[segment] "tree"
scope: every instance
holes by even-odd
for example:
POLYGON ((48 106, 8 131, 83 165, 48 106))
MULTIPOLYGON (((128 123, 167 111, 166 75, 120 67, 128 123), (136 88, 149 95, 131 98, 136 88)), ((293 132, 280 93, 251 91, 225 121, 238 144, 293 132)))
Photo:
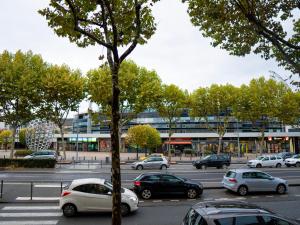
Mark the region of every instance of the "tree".
POLYGON ((161 92, 160 99, 158 102, 156 107, 159 114, 168 124, 169 129, 168 136, 168 154, 169 162, 171 159, 171 152, 170 145, 172 133, 172 129, 176 127, 176 124, 181 115, 182 114, 187 102, 187 94, 178 87, 176 85, 170 84, 172 85, 163 85, 162 88, 161 92))
POLYGON ((26 133, 27 129, 25 128, 21 129, 19 131, 19 143, 25 146, 26 146, 26 133))
POLYGON ((128 144, 135 146, 137 150, 137 160, 138 158, 138 151, 139 147, 146 149, 153 149, 160 145, 161 143, 160 133, 154 128, 149 125, 138 125, 136 126, 130 127, 128 130, 127 137, 126 139, 128 144))
POLYGON ((9 144, 11 144, 13 140, 12 135, 13 135, 12 131, 8 130, 4 130, 0 131, 0 145, 1 143, 4 147, 5 151, 7 150, 9 144))
POLYGON ((65 160, 66 156, 64 142, 64 133, 63 126, 70 111, 76 111, 79 106, 80 102, 84 99, 85 95, 84 91, 85 89, 85 79, 81 75, 80 70, 71 70, 68 66, 64 65, 60 66, 56 65, 49 65, 46 73, 41 82, 40 97, 42 103, 41 104, 38 110, 39 116, 55 123, 58 127, 60 131, 62 143, 62 148, 65 160))
POLYGON ((214 47, 218 46, 229 51, 231 55, 243 56, 252 52, 259 54, 266 59, 275 58, 278 62, 280 66, 283 66, 292 73, 296 73, 300 76, 300 20, 299 18, 300 0, 275 0, 271 1, 257 0, 184 0, 188 2, 188 14, 190 15, 192 23, 199 28, 203 32, 203 36, 212 38, 212 44, 214 47), (287 24, 291 24, 293 30, 285 30, 287 24))
POLYGON ((201 121, 203 119, 205 120, 207 128, 218 134, 219 138, 218 151, 218 155, 221 152, 222 140, 227 130, 228 125, 229 121, 232 116, 232 107, 235 103, 237 94, 237 91, 235 87, 229 84, 225 85, 218 85, 214 84, 207 88, 200 88, 196 90, 192 93, 190 98, 191 108, 191 115, 197 118, 201 121), (214 117, 214 121, 210 121, 210 117, 214 117))
MULTIPOLYGON (((57 35, 64 37, 68 37, 71 42, 75 42, 80 47, 86 47, 90 45, 99 45, 107 49, 107 60, 111 74, 112 84, 111 114, 112 122, 111 130, 112 152, 112 170, 113 196, 112 225, 121 225, 121 184, 119 146, 119 120, 120 116, 119 105, 119 96, 120 92, 118 75, 121 64, 135 48, 139 44, 145 44, 155 31, 155 26, 154 19, 151 13, 152 3, 156 0, 129 0, 125 1, 115 0, 95 0, 91 1, 79 0, 63 0, 61 1, 51 0, 49 7, 39 11, 48 21, 48 25, 53 28, 57 35), (124 50, 121 54, 120 49, 124 50)), ((99 59, 104 58, 101 54, 99 59)))
POLYGON ((0 56, 0 121, 4 122, 10 126, 12 130, 12 145, 10 155, 12 159, 14 150, 16 131, 17 129, 31 120, 35 117, 34 112, 36 106, 39 102, 39 96, 37 95, 41 78, 45 72, 46 66, 40 55, 34 55, 31 51, 24 53, 18 51, 14 54, 4 51, 0 56))
POLYGON ((253 126, 257 128, 261 132, 260 151, 261 155, 265 144, 265 131, 268 124, 271 121, 277 122, 284 118, 285 121, 291 120, 288 113, 285 118, 279 115, 283 115, 283 111, 285 103, 282 102, 285 97, 286 99, 289 89, 281 82, 277 82, 272 79, 266 80, 263 76, 258 79, 251 80, 249 85, 241 85, 239 93, 237 103, 234 107, 234 115, 239 119, 243 121, 248 121, 252 122, 253 126))
MULTIPOLYGON (((120 114, 119 137, 121 139, 122 129, 126 124, 137 116, 137 114, 142 112, 149 108, 152 108, 158 100, 161 87, 161 81, 155 71, 148 71, 145 67, 140 67, 132 61, 124 61, 120 67, 119 77, 120 99, 120 114)), ((110 113, 111 109, 109 102, 110 102, 112 95, 110 90, 111 84, 111 76, 109 68, 107 64, 95 70, 90 70, 87 74, 87 88, 91 101, 97 103, 99 107, 100 120, 96 121, 101 123, 103 120, 107 121, 107 120, 111 121, 110 113)), ((99 114, 96 113, 96 114, 99 119, 99 114)))

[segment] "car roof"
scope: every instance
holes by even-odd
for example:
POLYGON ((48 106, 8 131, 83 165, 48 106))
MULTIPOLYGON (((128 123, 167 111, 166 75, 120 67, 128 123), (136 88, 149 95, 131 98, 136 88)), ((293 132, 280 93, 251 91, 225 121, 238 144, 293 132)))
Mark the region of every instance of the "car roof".
POLYGON ((260 207, 256 205, 241 201, 210 201, 206 202, 202 202, 198 203, 192 207, 193 209, 203 216, 210 216, 224 214, 273 214, 272 212, 266 209, 260 207))
POLYGON ((73 180, 70 186, 70 187, 74 187, 75 186, 87 184, 91 183, 96 184, 104 184, 105 180, 106 179, 94 178, 85 178, 81 179, 77 179, 73 180))
POLYGON ((242 169, 231 169, 228 171, 232 171, 237 173, 250 172, 264 172, 259 170, 248 168, 250 169, 244 168, 240 168, 242 169))

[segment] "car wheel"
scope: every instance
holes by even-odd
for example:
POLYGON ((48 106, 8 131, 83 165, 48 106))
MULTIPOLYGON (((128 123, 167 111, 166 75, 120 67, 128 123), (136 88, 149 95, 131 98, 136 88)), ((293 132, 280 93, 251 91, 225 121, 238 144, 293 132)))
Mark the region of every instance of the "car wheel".
POLYGON ((276 168, 281 168, 281 164, 279 162, 277 165, 276 163, 276 168))
POLYGON ((248 191, 248 188, 244 185, 243 185, 239 187, 238 190, 239 195, 243 196, 247 195, 248 191))
POLYGON ((71 217, 76 215, 77 211, 77 209, 75 205, 71 204, 67 204, 63 206, 63 215, 67 217, 71 217))
POLYGON ((198 193, 196 189, 192 188, 188 189, 187 193, 187 197, 190 199, 193 199, 197 197, 198 193))
POLYGON ((222 169, 227 169, 229 167, 225 164, 222 164, 222 169))
POLYGON ((300 167, 300 162, 297 162, 296 165, 296 167, 300 167))
POLYGON ((262 168, 262 165, 261 164, 257 164, 256 167, 257 168, 262 168))
POLYGON ((141 197, 144 199, 150 199, 152 195, 151 191, 148 189, 144 189, 141 193, 141 197))
POLYGON ((196 169, 200 169, 201 167, 197 165, 195 167, 196 169))
POLYGON ((167 166, 165 165, 161 165, 161 169, 160 167, 161 170, 167 169, 167 166))
POLYGON ((141 165, 139 165, 135 168, 138 170, 142 170, 143 168, 143 166, 141 165))
POLYGON ((280 184, 278 185, 276 190, 278 194, 285 194, 286 190, 286 186, 282 184, 280 184))
POLYGON ((291 167, 291 165, 286 164, 287 167, 291 167))
POLYGON ((121 215, 124 216, 128 215, 130 212, 130 208, 127 204, 123 203, 121 205, 121 215))
POLYGON ((204 163, 202 166, 201 164, 201 169, 206 169, 207 167, 204 163))

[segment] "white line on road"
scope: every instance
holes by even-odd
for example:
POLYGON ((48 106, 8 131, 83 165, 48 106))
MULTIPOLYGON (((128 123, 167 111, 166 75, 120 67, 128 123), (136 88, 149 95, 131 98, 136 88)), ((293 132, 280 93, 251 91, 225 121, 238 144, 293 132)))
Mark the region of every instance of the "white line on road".
POLYGON ((169 200, 172 202, 179 202, 179 200, 169 200))
MULTIPOLYGON (((33 197, 32 200, 54 200, 52 201, 56 200, 59 200, 59 197, 33 197)), ((31 200, 30 197, 17 197, 16 200, 23 201, 31 200)))
POLYGON ((24 217, 61 217, 62 215, 62 213, 60 212, 55 212, 51 213, 47 212, 43 213, 45 212, 38 212, 40 213, 33 212, 21 213, 17 213, 13 212, 15 213, 0 213, 0 217, 4 217, 8 218, 9 216, 9 218, 14 217, 21 217, 19 218, 24 217))
POLYGON ((162 202, 162 200, 153 200, 153 202, 158 203, 158 202, 162 202))
POLYGON ((61 209, 57 206, 6 206, 1 209, 2 210, 58 210, 61 209))
MULTIPOLYGON (((43 187, 48 188, 49 187, 50 188, 57 187, 58 188, 59 187, 60 189, 61 185, 59 184, 36 184, 38 185, 34 185, 34 187, 41 187, 39 188, 43 187)), ((64 184, 63 187, 65 186, 64 184)))
POLYGON ((56 225, 58 222, 58 220, 40 220, 38 221, 0 221, 0 225, 42 225, 40 224, 45 225, 56 225))

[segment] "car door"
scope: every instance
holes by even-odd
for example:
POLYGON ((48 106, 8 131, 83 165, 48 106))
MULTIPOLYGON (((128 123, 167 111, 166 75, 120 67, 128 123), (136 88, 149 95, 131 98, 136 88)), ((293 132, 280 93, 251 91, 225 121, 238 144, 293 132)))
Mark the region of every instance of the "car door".
POLYGON ((258 191, 274 191, 275 189, 274 182, 271 176, 265 173, 261 172, 255 172, 256 174, 256 178, 258 182, 257 185, 258 185, 260 190, 258 191))
POLYGON ((143 163, 144 168, 151 169, 153 169, 155 167, 155 163, 154 158, 149 158, 146 160, 144 160, 144 165, 143 163))
POLYGON ((210 156, 207 160, 207 166, 210 167, 217 167, 217 156, 215 155, 210 156))
POLYGON ((160 184, 162 192, 162 193, 169 194, 181 194, 185 192, 185 186, 183 181, 175 176, 166 174, 162 174, 161 176, 161 180, 160 184))
POLYGON ((260 191, 259 188, 260 188, 259 185, 259 180, 257 180, 256 172, 245 172, 242 174, 242 178, 244 183, 248 187, 249 191, 253 192, 256 191, 260 191))
POLYGON ((279 161, 280 160, 277 160, 276 156, 270 156, 270 166, 275 167, 276 167, 276 166, 279 161))
POLYGON ((271 161, 269 156, 265 156, 262 160, 262 165, 263 167, 267 167, 271 166, 271 161))
POLYGON ((160 169, 163 162, 163 159, 160 157, 156 157, 152 159, 154 159, 153 167, 156 169, 160 169))

